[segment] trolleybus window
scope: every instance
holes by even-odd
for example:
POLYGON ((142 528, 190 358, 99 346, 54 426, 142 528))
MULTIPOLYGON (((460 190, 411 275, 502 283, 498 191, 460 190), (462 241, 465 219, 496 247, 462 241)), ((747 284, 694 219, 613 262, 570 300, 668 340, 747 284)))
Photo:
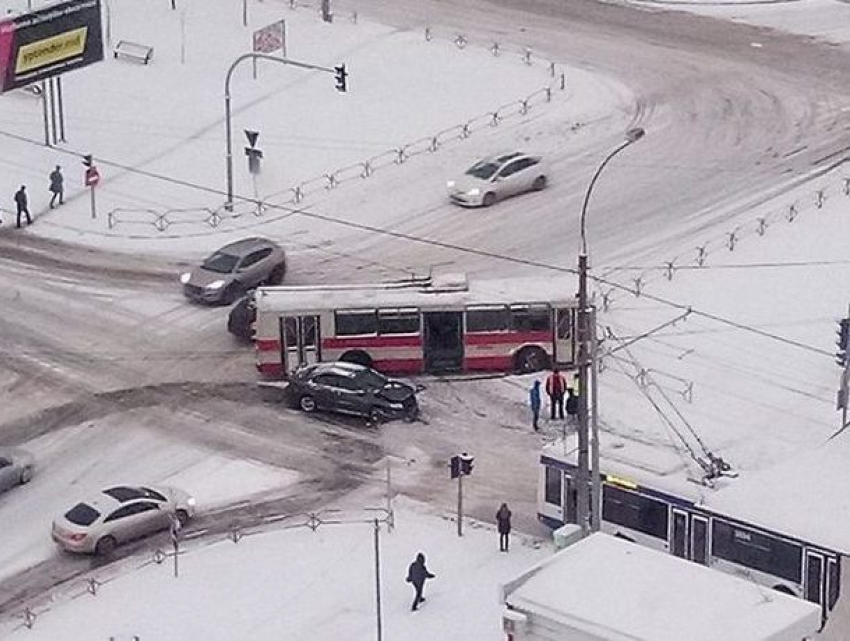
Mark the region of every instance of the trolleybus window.
POLYGON ((506 331, 510 328, 510 316, 508 310, 505 306, 482 306, 478 307, 468 307, 466 313, 466 332, 483 332, 506 331))
POLYGON ((515 331, 547 331, 551 329, 551 309, 545 305, 515 305, 510 307, 511 317, 511 328, 515 331))
POLYGON ((382 335, 391 334, 420 334, 420 318, 419 311, 413 307, 408 309, 389 309, 379 310, 378 315, 377 326, 378 334, 382 335))
POLYGON ((715 557, 740 564, 753 569, 787 579, 798 584, 802 582, 802 550, 801 546, 739 526, 715 518, 712 527, 712 553, 715 557))
POLYGON ((562 340, 570 338, 572 331, 572 315, 570 309, 559 309, 557 316, 557 338, 562 340))
POLYGON ((603 520, 666 540, 668 536, 668 506, 662 502, 608 485, 604 485, 603 490, 603 520))
POLYGON ((561 506, 562 476, 561 472, 557 468, 551 467, 545 467, 545 495, 544 500, 548 503, 559 506, 561 506))
POLYGON ((348 310, 335 312, 335 327, 337 336, 349 336, 377 334, 377 316, 375 310, 348 310))

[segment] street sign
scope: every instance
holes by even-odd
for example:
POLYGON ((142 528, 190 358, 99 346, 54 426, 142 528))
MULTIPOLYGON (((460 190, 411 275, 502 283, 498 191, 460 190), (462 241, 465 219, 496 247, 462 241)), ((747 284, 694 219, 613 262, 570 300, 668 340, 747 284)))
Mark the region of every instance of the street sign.
POLYGON ((257 139, 258 139, 259 132, 250 130, 244 130, 248 141, 251 148, 255 148, 257 139))
POLYGON ((100 175, 96 167, 92 166, 87 168, 85 174, 85 185, 88 187, 94 187, 98 184, 100 179, 100 175))
POLYGON ((253 37, 253 52, 269 54, 279 50, 286 56, 286 36, 285 21, 282 20, 266 26, 254 32, 253 37))

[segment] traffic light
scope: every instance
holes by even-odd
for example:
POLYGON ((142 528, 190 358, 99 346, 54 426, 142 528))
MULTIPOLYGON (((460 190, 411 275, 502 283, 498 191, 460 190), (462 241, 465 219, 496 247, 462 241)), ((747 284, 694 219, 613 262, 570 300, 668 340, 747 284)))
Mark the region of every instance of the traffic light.
POLYGON ((839 321, 839 327, 837 331, 837 338, 836 342, 838 350, 836 353, 836 362, 842 367, 846 367, 848 356, 847 351, 850 344, 850 318, 844 318, 839 321))
POLYGON ((334 67, 336 82, 336 89, 341 92, 347 92, 347 73, 345 64, 342 64, 334 67))
POLYGON ((460 471, 464 476, 468 476, 472 473, 474 457, 470 456, 464 452, 460 457, 460 471))
POLYGON ((93 163, 93 157, 90 153, 89 155, 84 155, 82 161, 85 167, 91 167, 93 163))
POLYGON ((460 475, 460 456, 453 456, 450 460, 450 479, 457 479, 460 475))

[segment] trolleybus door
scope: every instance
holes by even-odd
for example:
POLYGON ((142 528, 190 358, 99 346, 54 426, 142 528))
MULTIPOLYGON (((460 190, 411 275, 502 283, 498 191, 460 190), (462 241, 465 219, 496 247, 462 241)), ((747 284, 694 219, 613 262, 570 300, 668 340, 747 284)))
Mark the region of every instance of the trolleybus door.
POLYGON ((571 364, 575 361, 574 316, 575 318, 574 310, 567 308, 555 309, 554 338, 554 350, 553 361, 558 364, 564 365, 571 364))
POLYGON ((694 562, 705 565, 708 565, 708 523, 706 518, 694 515, 691 520, 691 558, 694 562))
POLYGON ((437 372, 458 371, 462 370, 464 354, 462 312, 424 312, 423 317, 424 324, 423 329, 424 339, 423 344, 424 368, 426 372, 437 372))
POLYGON ((805 557, 805 584, 804 588, 805 599, 812 602, 822 604, 824 603, 824 582, 825 558, 823 554, 816 552, 807 550, 805 557))
POLYGON ((287 375, 302 365, 315 363, 321 360, 319 317, 314 315, 307 315, 303 316, 283 316, 280 321, 281 343, 281 355, 283 370, 287 375))
POLYGON ((678 557, 687 558, 688 554, 688 513, 674 508, 672 511, 672 524, 671 553, 678 557))

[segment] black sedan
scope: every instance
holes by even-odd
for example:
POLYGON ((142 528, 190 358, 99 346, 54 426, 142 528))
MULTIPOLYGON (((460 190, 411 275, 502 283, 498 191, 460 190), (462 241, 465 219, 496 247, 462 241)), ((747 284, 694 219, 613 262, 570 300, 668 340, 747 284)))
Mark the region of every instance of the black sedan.
POLYGON ((417 389, 404 382, 390 379, 367 367, 347 362, 331 362, 311 365, 299 369, 291 375, 286 391, 286 397, 289 404, 307 413, 321 410, 363 416, 375 423, 394 418, 402 418, 410 422, 418 417, 419 410, 416 395, 417 389))

